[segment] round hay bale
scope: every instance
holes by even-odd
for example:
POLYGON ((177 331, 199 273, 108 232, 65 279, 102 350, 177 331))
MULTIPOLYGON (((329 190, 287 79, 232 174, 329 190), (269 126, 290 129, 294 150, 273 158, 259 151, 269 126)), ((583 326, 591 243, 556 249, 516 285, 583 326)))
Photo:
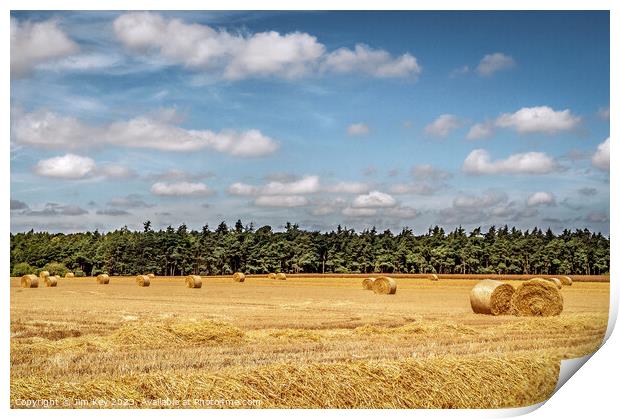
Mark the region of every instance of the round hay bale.
POLYGON ((432 281, 438 281, 439 279, 438 275, 436 274, 431 274, 429 278, 432 281))
POLYGON ((68 278, 73 278, 75 277, 74 273, 70 272, 68 272, 65 274, 65 278, 70 279, 68 278))
POLYGON ((557 286, 558 289, 561 289, 562 287, 562 283, 560 279, 554 277, 547 279, 547 280, 553 283, 557 286))
POLYGON ((278 280, 286 280, 287 278, 285 273, 277 273, 275 277, 278 280))
POLYGON ((186 278, 186 286, 189 288, 201 288, 202 284, 201 276, 195 275, 188 275, 186 278))
POLYGON ((136 281, 139 287, 149 287, 150 285, 150 277, 147 275, 139 275, 136 277, 136 281))
POLYGON ((573 279, 567 276, 560 276, 559 278, 562 284, 567 286, 571 286, 573 283, 573 279))
POLYGON ((233 274, 233 280, 236 282, 244 282, 245 280, 245 274, 240 272, 237 272, 233 274))
POLYGON ((268 279, 276 279, 276 274, 274 273, 269 273, 268 275, 268 279))
POLYGON ((97 283, 102 284, 109 284, 110 279, 108 274, 101 274, 97 276, 97 283))
POLYGON ((28 275, 23 275, 21 278, 21 287, 24 288, 37 288, 39 283, 39 279, 36 275, 30 274, 26 274, 28 275))
POLYGON ((397 285, 396 280, 390 277, 384 276, 376 278, 373 282, 373 288, 374 293, 379 294, 396 294, 397 285))
POLYGON ((42 279, 46 277, 50 276, 50 272, 48 271, 41 271, 39 274, 39 278, 42 279))
POLYGON ((155 274, 153 273, 149 273, 148 276, 150 278, 155 278, 155 274))
POLYGON ((57 276, 47 276, 43 278, 46 287, 55 287, 57 286, 59 277, 57 276))
POLYGON ((362 285, 363 289, 368 290, 372 290, 373 288, 373 284, 376 278, 372 277, 368 278, 366 278, 362 281, 362 285))
POLYGON ((547 280, 537 278, 526 281, 517 288, 512 297, 511 302, 511 312, 518 316, 552 316, 559 315, 563 309, 563 298, 559 290, 555 284, 547 280))
POLYGON ((509 314, 511 307, 511 299, 515 290, 513 286, 496 280, 486 279, 477 283, 470 292, 470 303, 474 313, 496 315, 509 314))

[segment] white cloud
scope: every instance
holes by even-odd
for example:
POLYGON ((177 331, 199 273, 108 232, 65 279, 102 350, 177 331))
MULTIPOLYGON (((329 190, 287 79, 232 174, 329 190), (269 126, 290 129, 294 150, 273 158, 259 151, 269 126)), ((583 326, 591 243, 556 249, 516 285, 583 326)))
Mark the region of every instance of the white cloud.
POLYGON ((353 200, 352 207, 355 208, 381 208, 394 207, 396 204, 396 200, 390 195, 382 192, 376 191, 372 191, 367 194, 359 195, 353 200))
POLYGON ((37 66, 37 68, 52 71, 83 71, 96 70, 113 67, 121 64, 121 57, 114 55, 108 55, 97 53, 90 53, 86 54, 82 54, 69 56, 52 62, 47 62, 37 66))
POLYGON ((561 111, 556 111, 547 106, 538 106, 536 107, 522 108, 514 113, 505 113, 499 116, 496 121, 496 125, 503 128, 510 128, 514 129, 521 134, 539 133, 550 134, 554 134, 560 131, 565 131, 574 129, 580 122, 581 118, 572 114, 570 110, 566 109, 561 111))
POLYGON ((502 70, 508 69, 514 67, 516 61, 510 56, 506 55, 502 53, 495 53, 491 54, 488 54, 483 57, 479 63, 476 70, 480 76, 490 76, 496 72, 502 70))
POLYGON ((598 115, 600 119, 605 120, 609 120, 610 118, 610 110, 609 106, 605 107, 601 107, 597 112, 597 116, 598 115))
POLYGON ((596 167, 602 170, 606 171, 610 171, 610 138, 607 138, 605 141, 598 145, 597 149, 592 158, 592 164, 596 167))
POLYGON ((136 174, 134 171, 124 166, 115 164, 109 164, 111 165, 100 166, 97 172, 102 175, 109 178, 129 178, 135 176, 136 174))
POLYGON ((323 186, 321 185, 319 176, 313 175, 309 175, 296 180, 284 181, 273 181, 261 186, 256 186, 238 182, 231 184, 228 189, 229 194, 238 196, 293 195, 300 195, 313 194, 322 192, 333 193, 355 194, 367 192, 369 188, 368 184, 360 182, 339 182, 335 184, 323 186))
POLYGON ((399 207, 390 208, 386 210, 386 216, 393 217, 403 219, 412 219, 416 218, 419 214, 415 208, 408 206, 397 206, 399 207))
POLYGON ((431 195, 435 193, 439 188, 439 187, 431 185, 427 183, 418 183, 408 184, 398 183, 391 186, 389 191, 393 194, 401 194, 424 195, 431 195))
POLYGON ((211 194, 213 192, 203 183, 181 182, 175 183, 157 182, 151 186, 151 192, 156 195, 163 196, 203 196, 211 194))
POLYGON ((440 180, 444 180, 453 176, 448 172, 435 167, 430 164, 420 164, 412 167, 411 172, 412 176, 416 179, 437 181, 440 180))
POLYGON ((336 73, 349 73, 360 72, 367 75, 383 78, 392 77, 416 77, 421 73, 422 69, 415 57, 407 53, 395 58, 390 55, 387 51, 373 49, 363 44, 357 44, 353 50, 346 48, 341 48, 330 53, 326 56, 321 68, 323 71, 336 73))
POLYGON ((357 208, 347 207, 342 210, 342 214, 348 217, 364 217, 373 216, 377 214, 377 210, 373 208, 357 208))
POLYGON ((494 133, 494 126, 493 122, 485 122, 483 123, 477 123, 472 126, 465 137, 469 140, 473 140, 490 138, 494 133))
POLYGON ((40 176, 64 179, 81 179, 94 175, 96 169, 96 165, 94 160, 88 157, 85 157, 72 154, 66 154, 67 155, 42 160, 38 162, 34 169, 35 173, 40 176))
POLYGON ((527 201, 527 205, 531 207, 538 206, 556 206, 556 199, 553 193, 547 192, 535 192, 528 197, 527 201))
POLYGON ((444 138, 448 136, 453 130, 457 129, 461 126, 461 122, 456 116, 448 114, 442 114, 435 120, 429 124, 425 128, 425 132, 429 135, 444 138))
POLYGON ((363 136, 369 134, 370 130, 369 126, 367 124, 361 123, 354 123, 356 124, 352 124, 347 127, 347 134, 350 136, 363 136))
POLYGON ((509 174, 545 174, 557 170, 558 166, 554 159, 542 152, 531 152, 514 154, 505 159, 501 160, 491 161, 490 155, 485 149, 475 149, 466 158, 461 169, 467 174, 478 175, 509 174))
POLYGON ((21 22, 14 18, 11 18, 11 25, 10 29, 11 41, 10 47, 11 75, 17 77, 25 76, 32 70, 34 66, 45 61, 64 57, 77 52, 78 46, 62 30, 58 25, 58 21, 52 20, 37 22, 31 22, 29 21, 21 22))
POLYGON ((46 110, 38 110, 31 113, 16 112, 12 125, 12 133, 17 143, 45 148, 68 148, 72 149, 98 146, 106 144, 132 148, 146 148, 167 151, 189 152, 207 148, 238 157, 261 157, 275 152, 279 146, 277 142, 255 129, 244 131, 225 130, 218 132, 207 130, 189 130, 169 124, 169 116, 157 118, 149 116, 140 116, 127 121, 120 121, 102 126, 90 126, 72 117, 65 117, 46 110))
POLYGON ((265 196, 260 196, 255 199, 254 203, 256 206, 271 207, 283 207, 287 208, 304 206, 308 204, 308 201, 306 197, 295 195, 267 195, 265 196))
POLYGON ((485 209, 507 201, 508 197, 505 193, 492 191, 488 191, 482 195, 460 195, 453 200, 453 207, 456 209, 485 209))
POLYGON ((359 194, 367 192, 370 188, 368 184, 361 182, 339 182, 333 185, 327 186, 323 189, 327 192, 334 193, 355 194, 359 194))

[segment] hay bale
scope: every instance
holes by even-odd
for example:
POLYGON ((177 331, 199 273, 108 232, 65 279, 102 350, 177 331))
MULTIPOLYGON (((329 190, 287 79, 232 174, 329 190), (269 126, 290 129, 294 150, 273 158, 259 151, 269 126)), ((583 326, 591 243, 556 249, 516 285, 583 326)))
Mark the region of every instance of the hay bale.
POLYGON ((563 298, 559 290, 555 284, 549 281, 539 278, 535 278, 524 282, 518 287, 514 293, 511 300, 511 312, 518 316, 552 316, 559 315, 563 309, 563 298))
POLYGON ((275 275, 275 279, 280 280, 286 280, 287 278, 285 273, 278 273, 275 275))
POLYGON ((571 286, 573 283, 573 279, 567 276, 560 276, 559 278, 562 284, 562 285, 571 286))
POLYGON ((108 274, 101 274, 97 276, 97 283, 102 284, 109 284, 110 279, 108 274))
POLYGON ((136 276, 136 281, 139 287, 149 287, 150 285, 150 277, 147 275, 140 275, 136 276))
POLYGON ((373 284, 376 278, 372 277, 368 278, 366 278, 362 281, 362 285, 363 289, 368 290, 372 290, 373 288, 373 284))
POLYGON ((268 275, 268 279, 276 279, 276 274, 274 273, 269 273, 268 275))
POLYGON ((75 276, 74 273, 70 272, 67 272, 65 275, 66 280, 67 279, 76 277, 75 276))
POLYGON ((511 307, 511 299, 515 290, 513 286, 496 280, 486 279, 477 283, 470 292, 470 303, 474 313, 496 315, 509 314, 511 307))
POLYGON ((47 276, 43 278, 46 287, 55 287, 57 286, 59 277, 57 276, 47 276))
POLYGON ((151 273, 147 274, 149 278, 155 278, 155 274, 154 273, 151 273))
POLYGON ((396 280, 390 277, 384 276, 376 278, 373 282, 373 288, 374 293, 379 294, 396 294, 397 285, 396 280))
POLYGON ((39 278, 43 280, 46 277, 50 276, 50 272, 48 271, 41 271, 39 274, 39 278))
POLYGON ((429 278, 432 281, 438 281, 439 279, 438 275, 436 274, 431 274, 429 278))
POLYGON ((233 280, 236 282, 244 282, 245 280, 245 274, 240 272, 237 272, 233 274, 233 280))
POLYGON ((202 284, 201 276, 195 275, 188 275, 185 280, 187 288, 201 288, 202 284))
POLYGON ((553 283, 557 286, 558 289, 561 289, 562 287, 562 283, 560 279, 553 277, 555 278, 551 278, 547 279, 549 281, 553 283))
POLYGON ((37 288, 39 283, 39 279, 36 275, 30 274, 26 274, 28 275, 23 275, 21 278, 21 287, 24 288, 37 288))

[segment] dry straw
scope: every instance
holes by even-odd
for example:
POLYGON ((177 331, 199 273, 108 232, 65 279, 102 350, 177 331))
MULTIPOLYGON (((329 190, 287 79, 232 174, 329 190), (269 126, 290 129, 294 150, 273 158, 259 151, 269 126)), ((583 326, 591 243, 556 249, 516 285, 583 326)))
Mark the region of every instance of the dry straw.
POLYGON ((23 275, 21 278, 21 287, 24 288, 37 288, 39 283, 39 279, 36 275, 30 274, 26 274, 28 275, 23 275))
POLYGON ((523 283, 516 290, 511 300, 511 309, 512 313, 518 316, 550 316, 559 315, 563 309, 563 298, 557 286, 550 281, 538 278, 534 278, 523 283))
POLYGON ((155 274, 153 273, 149 273, 148 276, 150 278, 155 278, 155 274))
POLYGON ((362 285, 363 289, 368 290, 372 290, 373 288, 373 284, 376 278, 372 277, 368 278, 366 278, 362 281, 362 285))
POLYGON ((57 287, 59 277, 57 276, 47 276, 43 278, 46 287, 57 287))
POLYGON ((50 276, 50 272, 45 270, 46 271, 41 271, 39 274, 39 278, 41 279, 45 279, 43 278, 50 276))
POLYGON ((68 278, 73 278, 75 277, 74 273, 70 272, 68 272, 65 274, 65 278, 70 279, 68 278))
POLYGON ((136 281, 139 287, 149 287, 150 285, 150 277, 147 275, 139 275, 136 277, 136 281))
POLYGON ((390 277, 384 276, 376 278, 373 282, 373 291, 378 294, 396 294, 397 285, 396 280, 390 277))
POLYGON ((573 284, 573 279, 567 276, 560 276, 559 278, 563 285, 570 286, 573 284))
POLYGON ((244 282, 245 280, 245 274, 240 272, 237 272, 233 274, 233 280, 236 282, 244 282))
POLYGON ((268 279, 276 279, 276 274, 274 273, 269 273, 268 275, 268 279))
POLYGON ((279 280, 286 280, 287 278, 286 274, 284 273, 277 273, 276 275, 276 279, 279 280))
POLYGON ((186 278, 185 282, 187 287, 190 288, 201 288, 202 284, 202 280, 200 276, 196 275, 188 275, 186 278))
POLYGON ((102 284, 109 284, 110 279, 108 274, 101 274, 97 276, 97 283, 102 284))
POLYGON ((561 289, 562 287, 562 283, 560 279, 556 278, 550 278, 546 280, 548 280, 556 285, 558 289, 561 289))
POLYGON ((439 279, 438 275, 436 274, 431 274, 429 278, 432 281, 438 281, 439 279))
POLYGON ((472 309, 475 313, 496 315, 509 314, 511 306, 511 299, 515 290, 513 286, 496 280, 487 279, 477 283, 472 289, 470 293, 470 301, 472 309))

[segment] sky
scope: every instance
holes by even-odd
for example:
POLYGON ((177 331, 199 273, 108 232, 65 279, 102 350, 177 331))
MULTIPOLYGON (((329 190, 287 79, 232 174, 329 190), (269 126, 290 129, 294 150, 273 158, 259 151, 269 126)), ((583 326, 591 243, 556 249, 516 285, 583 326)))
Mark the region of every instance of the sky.
POLYGON ((307 229, 329 231, 341 225, 360 230, 371 227, 398 231, 406 226, 421 234, 431 226, 475 228, 506 224, 520 228, 587 229, 609 235, 609 13, 603 12, 11 12, 11 232, 48 230, 53 232, 110 231, 124 226, 139 230, 147 219, 156 228, 185 224, 194 229, 237 221, 281 229, 288 221, 307 229))

